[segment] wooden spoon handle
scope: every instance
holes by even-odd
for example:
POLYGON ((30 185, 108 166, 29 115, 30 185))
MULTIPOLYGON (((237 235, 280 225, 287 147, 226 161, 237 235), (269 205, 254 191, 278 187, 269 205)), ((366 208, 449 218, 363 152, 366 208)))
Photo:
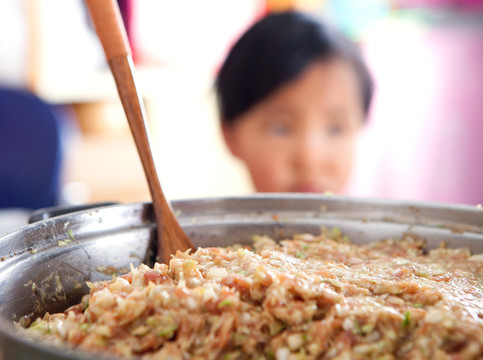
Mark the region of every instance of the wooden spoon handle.
POLYGON ((114 0, 86 0, 86 2, 99 38, 103 46, 107 60, 110 60, 115 57, 123 55, 131 55, 131 51, 126 32, 117 2, 114 0))
POLYGON ((98 34, 102 44, 117 86, 118 92, 136 144, 147 179, 153 202, 153 206, 156 218, 158 241, 158 259, 168 264, 171 257, 178 250, 182 251, 195 248, 178 223, 162 191, 153 160, 146 123, 146 118, 143 103, 135 82, 134 75, 135 71, 130 53, 130 49, 125 30, 116 0, 86 0, 98 34))

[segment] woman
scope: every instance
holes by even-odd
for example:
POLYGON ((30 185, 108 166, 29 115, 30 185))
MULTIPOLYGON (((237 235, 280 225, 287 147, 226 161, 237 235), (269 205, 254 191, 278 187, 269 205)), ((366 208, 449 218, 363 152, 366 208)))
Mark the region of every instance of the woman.
POLYGON ((335 30, 304 14, 292 12, 270 14, 252 26, 235 44, 225 61, 217 77, 216 84, 223 133, 226 143, 232 154, 244 162, 248 168, 257 192, 311 192, 316 193, 331 191, 338 193, 342 191, 348 179, 353 161, 357 137, 367 115, 373 91, 373 81, 356 46, 335 30))

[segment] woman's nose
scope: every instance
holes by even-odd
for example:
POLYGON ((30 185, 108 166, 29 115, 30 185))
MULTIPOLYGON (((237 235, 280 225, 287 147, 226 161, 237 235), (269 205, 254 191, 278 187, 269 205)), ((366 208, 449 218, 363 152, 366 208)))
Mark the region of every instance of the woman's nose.
POLYGON ((327 145, 327 141, 315 131, 310 131, 301 135, 297 141, 294 153, 294 164, 297 170, 306 172, 311 174, 320 170, 324 165, 328 152, 327 145))

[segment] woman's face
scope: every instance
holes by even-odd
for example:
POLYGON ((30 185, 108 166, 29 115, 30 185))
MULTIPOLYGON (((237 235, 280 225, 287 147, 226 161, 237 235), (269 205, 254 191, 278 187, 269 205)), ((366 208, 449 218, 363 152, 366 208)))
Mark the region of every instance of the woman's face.
POLYGON ((318 193, 328 191, 341 192, 348 179, 353 161, 357 136, 364 119, 361 96, 355 71, 351 65, 340 59, 333 59, 328 61, 313 63, 296 79, 280 88, 269 97, 255 106, 236 120, 233 125, 225 125, 223 131, 226 142, 232 153, 247 165, 257 192, 311 192, 318 193))

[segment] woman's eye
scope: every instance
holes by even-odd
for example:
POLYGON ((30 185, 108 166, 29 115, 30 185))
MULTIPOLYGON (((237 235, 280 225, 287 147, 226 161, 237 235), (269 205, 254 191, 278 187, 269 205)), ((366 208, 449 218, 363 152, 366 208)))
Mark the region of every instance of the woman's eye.
POLYGON ((338 124, 333 124, 329 126, 328 125, 327 131, 330 137, 336 137, 342 135, 344 131, 344 127, 342 125, 338 124))
POLYGON ((291 129, 290 128, 288 125, 281 123, 272 123, 274 124, 270 124, 268 128, 270 134, 278 136, 285 136, 289 135, 291 129))

